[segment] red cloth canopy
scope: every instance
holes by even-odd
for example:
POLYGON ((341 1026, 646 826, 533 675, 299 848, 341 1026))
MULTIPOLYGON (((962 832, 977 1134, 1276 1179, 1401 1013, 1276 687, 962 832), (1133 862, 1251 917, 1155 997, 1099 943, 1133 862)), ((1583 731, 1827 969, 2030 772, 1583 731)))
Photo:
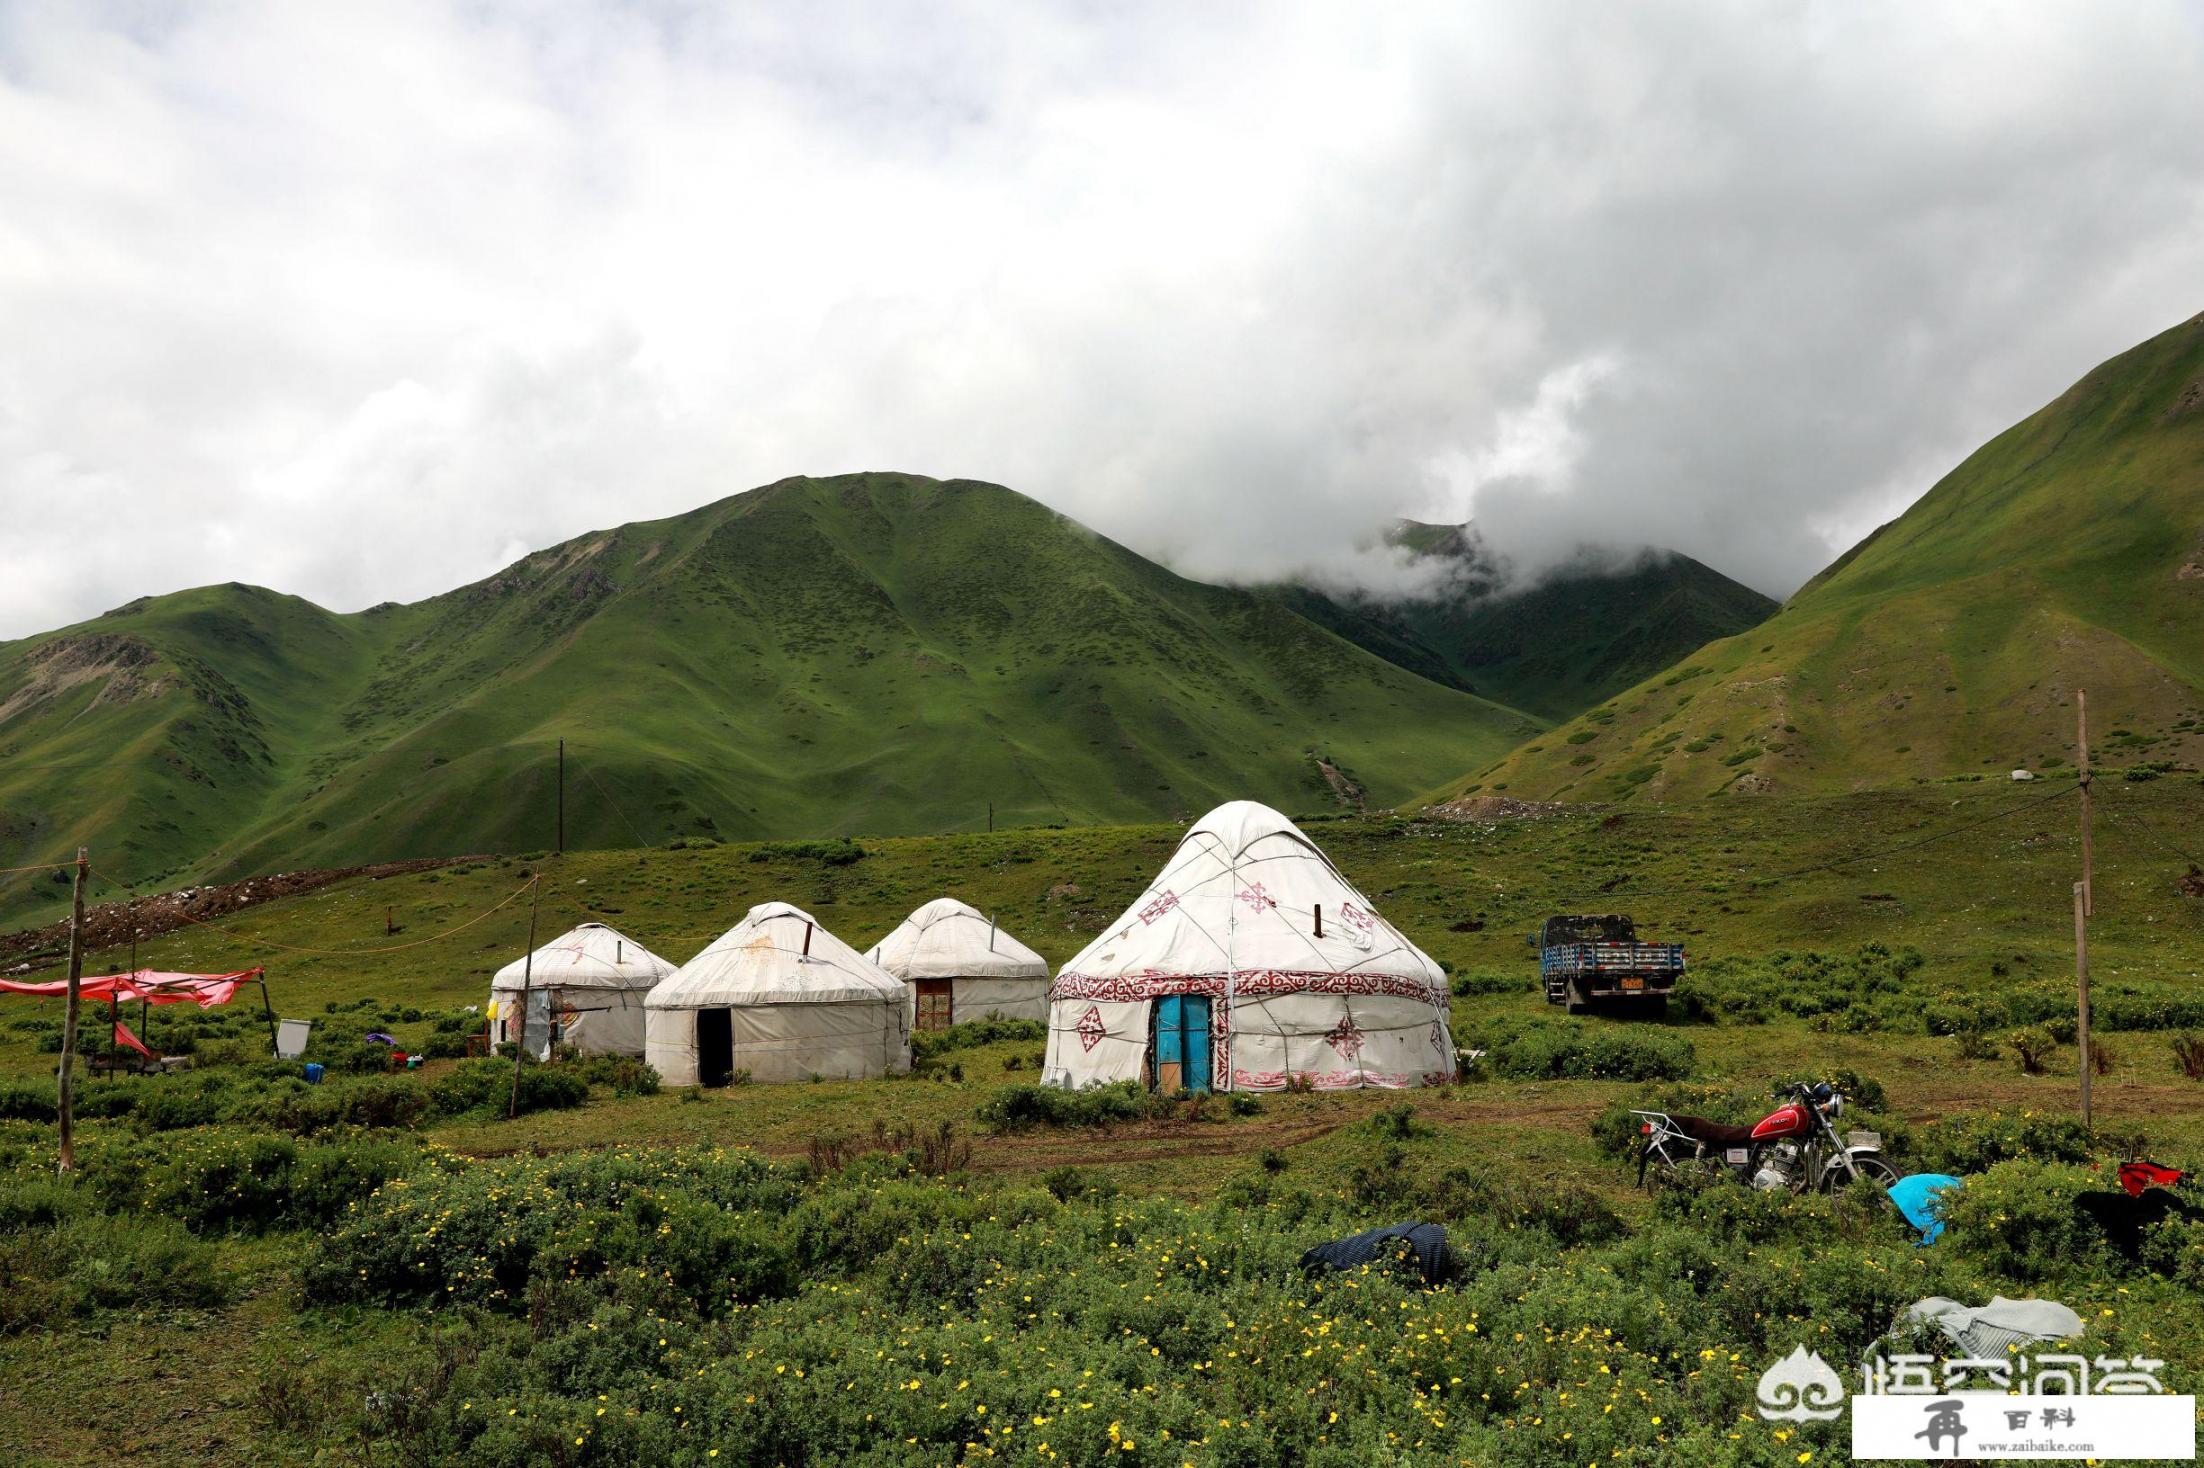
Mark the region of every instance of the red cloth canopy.
MULTIPOLYGON (((264 970, 258 968, 221 975, 186 974, 142 969, 123 974, 81 978, 79 984, 80 996, 87 1000, 144 1001, 153 1004, 195 1003, 204 1008, 229 1002, 239 984, 258 979, 264 970)), ((0 979, 0 991, 43 997, 65 996, 67 980, 30 983, 0 979)))

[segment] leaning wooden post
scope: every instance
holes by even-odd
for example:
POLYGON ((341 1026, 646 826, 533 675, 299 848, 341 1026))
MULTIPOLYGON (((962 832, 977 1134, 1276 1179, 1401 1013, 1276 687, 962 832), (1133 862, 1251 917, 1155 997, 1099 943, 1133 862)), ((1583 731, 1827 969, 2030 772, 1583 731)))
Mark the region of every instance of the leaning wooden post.
POLYGON ((79 848, 74 876, 67 975, 63 1040, 58 1073, 58 1123, 59 1129, 58 1170, 65 1173, 75 1170, 73 1143, 73 1082, 76 1057, 76 1036, 80 1007, 84 936, 84 890, 88 866, 87 851, 79 848))
POLYGON ((518 1091, 527 1042, 526 1026, 532 982, 532 955, 535 944, 538 898, 540 894, 540 873, 531 881, 531 901, 527 953, 524 957, 524 980, 520 998, 520 1027, 515 1040, 515 1058, 508 1112, 508 1120, 517 1117, 518 1091))
POLYGON ((2092 780, 2089 751, 2085 692, 2076 690, 2078 729, 2078 765, 2080 796, 2081 878, 2074 886, 2076 962, 2078 991, 2077 1037, 2080 1073, 2080 1108, 2085 1131, 2092 1130, 2092 1082, 2093 1060, 2090 1029, 2090 988, 2087 941, 2087 920, 2093 913, 2092 780))

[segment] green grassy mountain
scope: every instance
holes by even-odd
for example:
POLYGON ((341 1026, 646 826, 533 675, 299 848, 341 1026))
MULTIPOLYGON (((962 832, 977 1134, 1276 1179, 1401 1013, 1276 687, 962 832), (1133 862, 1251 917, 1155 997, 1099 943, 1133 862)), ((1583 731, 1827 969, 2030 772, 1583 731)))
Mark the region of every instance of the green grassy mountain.
POLYGON ((1510 587, 1470 527, 1403 521, 1389 538, 1421 558, 1444 558, 1454 571, 1441 594, 1401 600, 1325 592, 1304 586, 1276 587, 1273 594, 1293 609, 1355 643, 1424 676, 1554 720, 1568 719, 1709 643, 1755 626, 1776 611, 1776 602, 1691 558, 1667 550, 1649 550, 1620 563, 1587 560, 1561 568, 1523 588, 1510 587))
MULTIPOLYGON (((1006 488, 885 474, 786 480, 677 517, 587 535, 529 556, 490 579, 420 603, 338 616, 297 598, 235 584, 140 600, 81 625, 0 646, 0 867, 60 858, 88 842, 102 865, 128 878, 192 878, 426 854, 547 847, 553 838, 555 741, 567 740, 569 845, 651 845, 677 835, 773 836, 973 829, 987 822, 1076 823, 1180 817, 1238 795, 1304 810, 1351 799, 1400 800, 1467 761, 1493 757, 1536 730, 1538 720, 1392 666, 1259 595, 1187 581, 1006 488)), ((1 879, 0 908, 21 913, 59 890, 23 876, 1 879)))
POLYGON ((2119 765, 2204 761, 2204 315, 2104 363, 2047 406, 1977 450, 1909 509, 1839 558, 1763 625, 1708 647, 1465 779, 1451 793, 1501 790, 1519 797, 1584 799, 1850 788, 2073 761, 2076 689, 2088 692, 2095 757, 2119 765))

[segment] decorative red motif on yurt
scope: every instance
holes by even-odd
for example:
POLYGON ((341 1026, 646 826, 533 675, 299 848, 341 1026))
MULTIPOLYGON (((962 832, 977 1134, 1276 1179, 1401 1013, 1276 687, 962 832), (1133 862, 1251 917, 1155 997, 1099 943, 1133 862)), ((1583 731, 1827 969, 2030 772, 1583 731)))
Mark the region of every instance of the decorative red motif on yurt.
POLYGON ((1106 1027, 1097 1007, 1091 1006, 1076 1023, 1075 1029, 1085 1050, 1091 1052, 1106 1036, 1106 1027))
POLYGON ((1266 891, 1261 883, 1257 882, 1240 889, 1236 895, 1238 900, 1257 913, 1275 909, 1278 904, 1266 891))
MULTIPOLYGON (((1286 970, 1243 970, 1229 977, 1230 991, 1241 998, 1275 994, 1308 993, 1388 996, 1419 999, 1443 1006, 1446 1001, 1445 985, 1405 975, 1286 970)), ((1221 998, 1227 995, 1228 979, 1224 973, 1188 975, 1169 974, 1151 969, 1137 974, 1089 976, 1072 973, 1060 974, 1050 989, 1051 998, 1131 1002, 1177 994, 1200 994, 1221 998)))
POLYGON ((1324 1036, 1325 1040, 1343 1060, 1352 1061, 1358 1056, 1364 1042, 1362 1033, 1355 1024, 1352 1015, 1342 1017, 1336 1026, 1324 1036))
POLYGON ((1144 925, 1151 924, 1179 905, 1179 899, 1174 892, 1166 890, 1142 908, 1138 914, 1144 925))

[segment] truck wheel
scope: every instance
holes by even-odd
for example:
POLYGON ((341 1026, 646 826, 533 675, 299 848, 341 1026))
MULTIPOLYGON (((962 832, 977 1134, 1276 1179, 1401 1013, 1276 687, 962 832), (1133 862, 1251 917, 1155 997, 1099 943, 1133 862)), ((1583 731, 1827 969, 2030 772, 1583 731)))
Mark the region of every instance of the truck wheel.
POLYGON ((1591 1001, 1581 996, 1572 988, 1566 992, 1564 1003, 1566 1013, 1570 1015, 1581 1015, 1589 1012, 1592 1007, 1591 1001))

